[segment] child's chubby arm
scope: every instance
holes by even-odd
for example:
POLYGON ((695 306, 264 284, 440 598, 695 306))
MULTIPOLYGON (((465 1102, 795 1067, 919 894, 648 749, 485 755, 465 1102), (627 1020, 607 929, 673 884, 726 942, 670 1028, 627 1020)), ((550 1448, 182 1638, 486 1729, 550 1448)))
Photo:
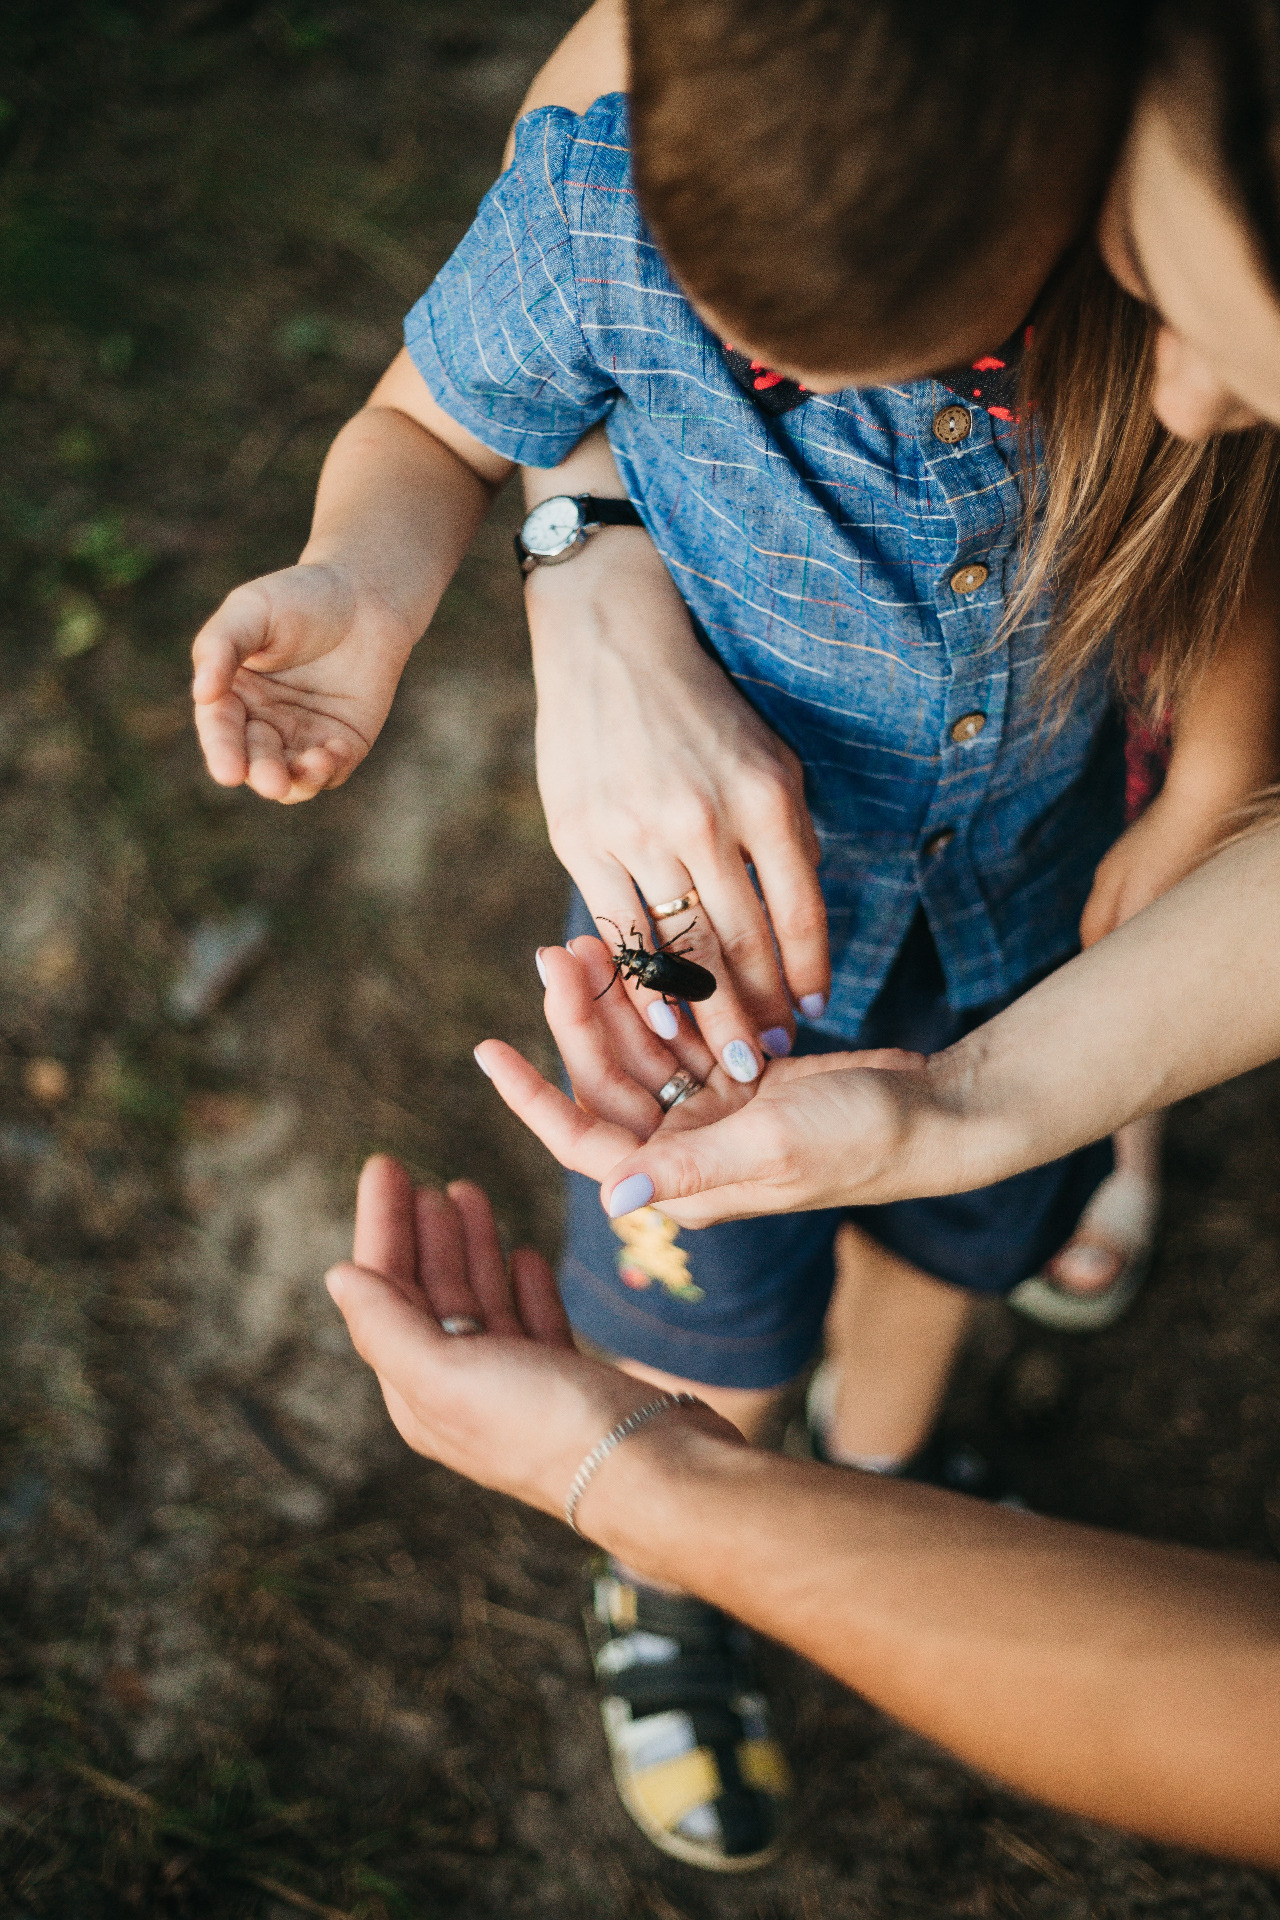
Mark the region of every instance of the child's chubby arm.
POLYGON ((1272 553, 1258 564, 1245 601, 1199 681, 1192 686, 1175 717, 1173 751, 1163 790, 1100 862, 1081 923, 1081 942, 1086 948, 1125 922, 1188 873, 1241 824, 1240 809, 1280 778, 1280 570, 1272 553))
POLYGON ((261 796, 283 802, 301 801, 343 782, 369 751, 386 717, 403 668, 511 464, 473 438, 438 407, 406 352, 401 351, 363 408, 338 434, 322 471, 310 537, 298 563, 235 589, 201 631, 193 645, 195 722, 210 773, 223 786, 247 783, 261 796))
MULTIPOLYGON (((210 771, 222 785, 248 784, 264 797, 292 803, 343 783, 369 750, 385 719, 403 668, 497 489, 513 467, 460 427, 437 405, 406 352, 401 351, 363 408, 338 435, 322 472, 310 538, 298 564, 236 588, 198 635, 194 646, 196 726, 210 771)), ((598 94, 626 86, 626 55, 621 0, 595 0, 535 80, 521 111, 556 101, 582 111, 598 94)), ((515 129, 502 164, 511 164, 515 129)))

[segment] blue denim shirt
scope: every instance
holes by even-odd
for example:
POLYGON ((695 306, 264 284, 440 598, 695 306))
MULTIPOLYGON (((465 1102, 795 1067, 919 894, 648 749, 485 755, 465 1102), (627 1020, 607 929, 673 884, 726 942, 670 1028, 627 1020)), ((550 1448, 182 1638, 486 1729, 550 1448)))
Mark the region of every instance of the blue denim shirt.
POLYGON ((626 486, 705 639, 743 693, 800 757, 821 848, 835 978, 824 1030, 853 1037, 922 902, 957 1011, 1004 996, 1072 950, 1094 868, 1122 826, 1122 742, 1101 663, 1087 673, 1064 718, 1047 713, 1038 675, 1046 608, 998 639, 1018 552, 1017 429, 974 407, 968 437, 949 445, 934 434, 934 416, 956 396, 934 380, 835 393, 771 418, 735 382, 718 343, 675 284, 639 213, 630 176, 626 98, 610 94, 581 116, 548 107, 520 122, 514 162, 485 198, 473 227, 405 323, 408 352, 443 410, 488 447, 518 462, 550 468, 603 419, 626 486), (989 574, 977 591, 957 592, 952 578, 978 562, 989 574))

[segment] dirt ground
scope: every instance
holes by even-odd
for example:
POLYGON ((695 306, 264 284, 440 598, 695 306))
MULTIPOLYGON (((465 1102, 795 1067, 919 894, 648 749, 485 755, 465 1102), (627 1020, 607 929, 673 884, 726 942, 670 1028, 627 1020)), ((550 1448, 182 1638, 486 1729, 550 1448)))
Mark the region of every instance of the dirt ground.
MULTIPOLYGON (((582 1551, 560 1528, 405 1454, 317 1281, 346 1240, 354 1172, 370 1148, 395 1149, 423 1177, 476 1176, 495 1194, 506 1232, 554 1250, 560 1203, 550 1164, 499 1107, 470 1056, 495 1031, 545 1059, 531 950, 557 931, 567 889, 544 836, 532 775, 530 689, 509 539, 515 504, 501 502, 414 662, 387 735, 347 790, 292 811, 214 789, 200 773, 184 697, 191 633, 231 584, 295 556, 323 448, 397 346, 400 316, 466 225, 527 79, 578 9, 573 0, 8 3, 0 20, 0 406, 0 1303, 7 1344, 0 1408, 0 1913, 35 1920, 321 1915, 798 1920, 1035 1916, 1040 1920, 1280 1916, 1280 1882, 1047 1814, 964 1770, 787 1654, 768 1656, 802 1796, 790 1848, 777 1868, 724 1886, 659 1859, 625 1821, 611 1793, 578 1625, 582 1551), (202 1018, 182 1012, 194 946, 239 935, 262 949, 241 988, 202 1018)), ((1028 1496, 1047 1510, 1258 1555, 1280 1546, 1280 1077, 1272 1070, 1187 1105, 1170 1131, 1168 1214, 1155 1281, 1121 1330, 1087 1341, 1040 1334, 991 1309, 955 1382, 949 1425, 1005 1456, 1028 1496)))

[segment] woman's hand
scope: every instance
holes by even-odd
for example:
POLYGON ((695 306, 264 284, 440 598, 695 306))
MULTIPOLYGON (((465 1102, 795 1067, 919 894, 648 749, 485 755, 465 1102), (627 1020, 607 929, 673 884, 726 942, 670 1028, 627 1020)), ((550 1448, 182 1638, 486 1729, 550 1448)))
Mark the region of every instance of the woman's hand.
MULTIPOLYGON (((522 1248, 504 1261, 488 1199, 470 1182, 455 1182, 445 1193, 413 1187, 400 1164, 381 1155, 366 1164, 359 1186, 353 1260, 333 1268, 326 1281, 358 1351, 377 1374, 392 1421, 410 1447, 489 1487, 503 1491, 550 1512, 561 1513, 578 1464, 606 1433, 654 1394, 652 1387, 576 1352, 549 1266, 538 1254, 522 1248), (440 1322, 461 1317, 480 1326, 478 1335, 445 1334, 440 1322)), ((682 1409, 678 1417, 732 1440, 737 1432, 707 1409, 682 1409)))
POLYGON ((754 1086, 742 1087, 719 1068, 702 1040, 684 1027, 667 1045, 658 1040, 618 985, 597 999, 610 974, 607 948, 585 937, 567 949, 543 948, 539 957, 547 980, 546 1013, 576 1096, 571 1101, 506 1044, 492 1039, 477 1049, 477 1059, 506 1102, 564 1166, 602 1182, 602 1201, 614 1216, 653 1201, 682 1224, 695 1227, 730 1218, 900 1197, 910 1179, 907 1143, 913 1119, 930 1104, 924 1057, 894 1049, 863 1053, 814 1055, 771 1063, 754 1086), (682 1068, 704 1086, 665 1114, 656 1093, 682 1068))
MULTIPOLYGON (((537 772, 552 844, 608 940, 645 922, 639 903, 662 904, 697 889, 698 906, 657 926, 660 941, 680 933, 679 946, 715 975, 720 990, 697 1008, 697 1022, 716 1058, 743 1084, 755 1079, 765 1058, 789 1049, 796 1007, 816 1018, 831 987, 825 910, 817 878, 818 844, 805 802, 801 766, 698 643, 686 609, 652 542, 642 530, 610 528, 593 537, 571 561, 531 572, 526 597, 538 691, 537 772)), ((531 502, 557 492, 624 493, 603 436, 593 435, 557 470, 527 475, 531 502)), ((632 989, 662 1036, 674 1033, 674 1016, 653 993, 632 989)))

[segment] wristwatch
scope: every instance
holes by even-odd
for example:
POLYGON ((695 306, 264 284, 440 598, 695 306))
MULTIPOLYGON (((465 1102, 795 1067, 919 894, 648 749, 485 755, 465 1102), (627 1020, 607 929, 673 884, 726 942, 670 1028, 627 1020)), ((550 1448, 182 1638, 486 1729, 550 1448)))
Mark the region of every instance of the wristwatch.
POLYGON ((535 567, 559 564, 573 557, 591 535, 604 526, 642 526, 643 522, 635 507, 627 500, 596 497, 585 494, 551 496, 532 509, 513 541, 522 573, 528 575, 535 567))

